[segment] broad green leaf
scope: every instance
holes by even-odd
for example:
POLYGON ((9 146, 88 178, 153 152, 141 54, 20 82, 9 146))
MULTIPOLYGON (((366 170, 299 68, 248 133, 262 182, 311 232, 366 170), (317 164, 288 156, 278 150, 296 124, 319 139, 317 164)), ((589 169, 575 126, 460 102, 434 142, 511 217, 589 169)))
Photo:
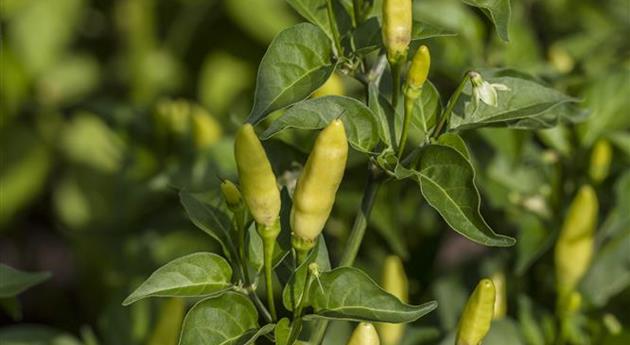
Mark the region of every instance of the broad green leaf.
POLYGON ((413 109, 414 115, 412 119, 412 123, 417 129, 421 130, 423 129, 421 111, 424 111, 424 115, 426 122, 427 128, 431 128, 435 126, 437 114, 440 112, 442 107, 439 93, 434 84, 427 80, 423 86, 421 95, 415 103, 413 109))
POLYGON ((229 292, 219 296, 205 299, 197 303, 188 313, 184 320, 179 345, 239 345, 252 343, 248 341, 258 334, 258 315, 255 307, 247 296, 234 292, 229 292))
POLYGON ((311 251, 304 262, 300 266, 296 268, 285 287, 282 294, 283 303, 286 309, 291 311, 295 309, 296 305, 302 300, 307 283, 308 267, 311 263, 315 262, 319 265, 320 272, 330 271, 330 264, 328 251, 325 242, 324 237, 320 234, 316 246, 311 251))
POLYGON ((7 298, 16 296, 27 289, 44 281, 50 278, 51 274, 47 272, 37 272, 33 273, 20 271, 4 264, 0 264, 0 298, 7 298))
MULTIPOLYGON (((360 25, 357 28, 354 33, 355 43, 355 48, 358 53, 367 53, 383 47, 381 26, 377 17, 371 17, 360 25)), ((423 40, 436 37, 454 36, 455 34, 437 26, 427 23, 419 21, 414 21, 412 29, 412 41, 423 40)))
POLYGON ((323 30, 332 42, 333 37, 328 17, 326 0, 286 0, 287 2, 293 9, 310 22, 318 26, 321 30, 323 30))
POLYGON ((256 340, 262 336, 270 333, 275 330, 276 324, 268 324, 258 329, 250 330, 246 332, 237 339, 234 343, 234 345, 252 345, 256 344, 256 340))
POLYGON ((319 278, 321 284, 314 282, 309 288, 309 301, 314 310, 315 315, 307 317, 320 317, 330 319, 358 320, 367 321, 398 323, 414 321, 434 310, 438 304, 434 301, 416 306, 403 303, 399 299, 383 290, 365 273, 358 269, 350 267, 341 267, 331 271, 322 273, 319 278))
POLYGON ((480 196, 474 182, 475 176, 474 170, 469 161, 458 151, 448 146, 440 145, 430 145, 421 150, 416 175, 421 187, 422 193, 430 205, 436 209, 453 229, 472 241, 489 246, 511 246, 516 242, 513 238, 495 233, 487 224, 480 214, 480 196))
POLYGON ((228 258, 232 255, 229 249, 231 245, 230 234, 231 226, 229 217, 220 210, 200 200, 192 194, 184 192, 180 192, 180 202, 184 207, 191 221, 199 228, 219 242, 223 249, 224 253, 228 258))
POLYGON ((279 132, 288 128, 307 129, 321 129, 325 127, 332 121, 340 117, 344 124, 349 143, 357 150, 363 152, 370 152, 379 141, 379 126, 377 118, 372 111, 359 101, 352 98, 340 96, 326 96, 301 102, 292 107, 283 114, 280 118, 276 119, 262 135, 262 139, 267 139, 279 132))
POLYGON ((384 143, 389 147, 391 147, 393 142, 396 142, 395 123, 394 123, 396 116, 394 109, 391 105, 381 94, 378 86, 374 83, 370 83, 368 89, 368 104, 371 111, 376 116, 379 127, 379 135, 384 143))
POLYGON ((544 128, 548 126, 559 118, 572 117, 575 109, 561 107, 576 100, 553 89, 545 86, 538 82, 530 76, 515 71, 503 69, 481 71, 483 79, 489 83, 496 83, 506 85, 510 90, 498 91, 498 103, 496 107, 480 102, 476 107, 472 97, 472 88, 470 83, 467 84, 451 116, 449 126, 450 130, 457 130, 493 126, 510 126, 524 129, 529 128, 544 128))
POLYGON ((254 103, 253 108, 248 118, 248 122, 256 123, 260 121, 268 114, 273 111, 290 105, 304 99, 323 84, 333 71, 331 42, 323 31, 312 24, 302 23, 294 26, 283 31, 273 40, 260 64, 257 77, 254 103))
POLYGON ((494 24, 498 35, 503 41, 507 42, 509 41, 508 32, 511 13, 510 0, 461 0, 465 3, 472 6, 480 8, 483 12, 494 24))
POLYGON ((459 152, 465 158, 470 161, 470 153, 465 142, 458 134, 452 133, 445 133, 438 138, 438 143, 452 148, 459 152))
POLYGON ((123 303, 125 306, 147 297, 181 297, 204 296, 219 292, 231 287, 232 269, 226 260, 220 256, 212 253, 206 253, 202 252, 188 255, 174 260, 166 264, 157 270, 135 290, 132 294, 127 297, 123 303))

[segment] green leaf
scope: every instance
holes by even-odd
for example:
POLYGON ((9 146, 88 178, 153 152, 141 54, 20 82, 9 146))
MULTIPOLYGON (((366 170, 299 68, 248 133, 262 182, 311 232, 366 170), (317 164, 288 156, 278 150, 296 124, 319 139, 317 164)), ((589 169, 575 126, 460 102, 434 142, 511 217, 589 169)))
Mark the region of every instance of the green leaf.
POLYGON ((511 13, 510 0, 461 0, 465 3, 471 6, 480 8, 483 12, 494 24, 498 35, 503 41, 508 42, 509 38, 508 32, 511 13))
POLYGON ((525 129, 530 128, 535 129, 548 127, 560 118, 570 117, 576 109, 560 107, 576 100, 558 91, 543 85, 530 76, 516 71, 504 69, 480 71, 484 80, 489 83, 496 83, 506 85, 510 90, 498 91, 498 103, 496 107, 480 102, 477 108, 472 98, 472 88, 470 83, 467 84, 460 98, 450 119, 449 126, 450 130, 457 130, 493 126, 510 126, 525 129))
POLYGON ((4 264, 0 264, 0 298, 7 298, 16 296, 27 289, 48 279, 52 275, 48 272, 37 272, 35 273, 20 271, 4 264))
POLYGON ((17 298, 18 297, 9 297, 5 298, 0 298, 0 309, 4 310, 14 321, 18 321, 22 319, 23 314, 22 313, 22 306, 17 298))
MULTIPOLYGON (((357 28, 354 33, 355 45, 355 50, 359 53, 364 54, 384 47, 382 40, 382 33, 381 26, 377 17, 371 17, 360 25, 357 28)), ((412 29, 412 41, 423 40, 436 37, 453 36, 456 34, 434 25, 419 21, 414 21, 412 29)))
POLYGON ((458 134, 452 133, 445 133, 438 138, 438 143, 452 148, 459 152, 459 153, 469 161, 470 161, 470 153, 465 142, 458 134))
POLYGON ((284 307, 288 310, 293 311, 297 305, 302 299, 307 282, 308 266, 315 261, 319 266, 320 272, 330 271, 330 264, 328 251, 325 242, 324 237, 320 234, 315 247, 311 251, 304 262, 294 271, 285 287, 284 287, 282 295, 284 307))
POLYGON ((227 345, 248 344, 253 337, 258 333, 258 315, 255 306, 246 296, 235 292, 229 292, 219 296, 205 299, 195 304, 184 319, 179 345, 227 345))
POLYGON ((426 81, 423 87, 421 95, 414 104, 413 109, 414 115, 412 119, 412 123, 417 129, 421 130, 423 129, 421 111, 424 111, 424 116, 427 123, 427 128, 431 128, 435 126, 437 114, 441 111, 442 106, 439 92, 433 83, 426 81))
POLYGON ((257 77, 254 105, 247 121, 254 123, 261 121, 266 115, 273 111, 287 106, 304 99, 323 84, 333 71, 331 42, 323 31, 312 24, 302 23, 294 26, 283 31, 273 40, 260 64, 257 77))
POLYGON ((311 130, 324 128, 332 121, 340 117, 344 123, 349 143, 357 150, 363 152, 369 152, 379 141, 379 125, 377 117, 366 106, 356 99, 340 96, 327 96, 301 102, 287 110, 282 116, 274 121, 261 137, 266 140, 279 132, 288 128, 307 129, 311 130))
POLYGON ((184 192, 180 192, 180 201, 187 213, 191 221, 199 228, 216 240, 222 247, 226 257, 231 257, 231 251, 228 249, 231 245, 230 233, 231 227, 230 219, 225 213, 209 204, 200 200, 192 194, 184 192))
POLYGON ((211 253, 207 253, 201 252, 188 255, 174 260, 168 263, 157 270, 135 290, 132 294, 127 297, 123 303, 125 306, 144 298, 156 296, 159 297, 181 297, 204 296, 219 292, 231 287, 232 269, 225 259, 218 255, 211 253))
POLYGON ((332 42, 333 36, 331 31, 330 22, 328 18, 326 0, 286 0, 289 5, 299 14, 310 22, 318 26, 321 30, 325 32, 328 37, 332 42))
POLYGON ((315 282, 309 288, 309 300, 316 314, 308 317, 320 317, 330 319, 357 320, 368 321, 398 323, 415 321, 433 310, 437 307, 437 303, 433 301, 418 306, 405 304, 396 297, 388 293, 381 288, 365 273, 358 269, 350 267, 341 267, 331 271, 322 273, 319 278, 321 285, 315 282))
POLYGON ((21 324, 0 328, 0 344, 5 345, 82 345, 82 343, 69 333, 65 333, 59 330, 45 326, 21 324))
POLYGON ((445 145, 429 145, 421 151, 416 175, 421 187, 422 193, 429 204, 439 212, 447 223, 457 232, 469 239, 482 245, 503 247, 512 245, 516 242, 513 238, 495 233, 487 224, 480 214, 480 196, 474 182, 475 176, 474 170, 469 161, 455 149, 445 145))
POLYGON ((289 339, 291 328, 291 324, 289 319, 287 318, 282 318, 277 324, 274 331, 275 339, 277 345, 287 345, 289 339))
POLYGON ((257 339, 263 336, 272 332, 276 326, 275 324, 268 324, 258 329, 250 330, 246 332, 237 339, 234 343, 234 345, 254 345, 257 339))

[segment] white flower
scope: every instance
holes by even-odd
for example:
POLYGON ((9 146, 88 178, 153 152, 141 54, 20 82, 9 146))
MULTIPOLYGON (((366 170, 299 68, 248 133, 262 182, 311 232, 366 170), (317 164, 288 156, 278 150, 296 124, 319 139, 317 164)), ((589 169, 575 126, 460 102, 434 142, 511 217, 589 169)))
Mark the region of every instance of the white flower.
POLYGON ((483 103, 497 108, 498 102, 498 98, 497 91, 510 91, 509 87, 503 84, 495 83, 489 83, 483 79, 479 73, 471 71, 469 75, 473 86, 473 94, 475 109, 479 106, 480 99, 483 103))

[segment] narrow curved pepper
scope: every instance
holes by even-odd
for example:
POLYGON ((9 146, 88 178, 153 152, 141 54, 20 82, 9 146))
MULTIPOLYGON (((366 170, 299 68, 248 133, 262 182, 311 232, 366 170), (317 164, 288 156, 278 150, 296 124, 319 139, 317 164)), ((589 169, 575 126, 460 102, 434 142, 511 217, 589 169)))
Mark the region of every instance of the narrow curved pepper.
POLYGON ((422 45, 417 50, 413 58, 409 69, 407 73, 407 78, 405 84, 405 96, 411 99, 417 99, 420 95, 421 88, 426 81, 429 73, 431 59, 429 50, 427 46, 422 45))
POLYGON ((412 0, 384 0, 383 5, 383 27, 382 25, 383 40, 387 53, 388 61, 393 65, 405 59, 407 54, 408 48, 411 41, 412 23, 412 0))
POLYGON ((482 279, 478 284, 470 297, 464 309, 459 323, 457 335, 456 345, 479 345, 485 337, 490 329, 493 316, 494 305, 496 296, 496 289, 491 279, 482 279))
POLYGON ((223 196, 227 204, 229 209, 233 211, 237 209, 241 206, 242 202, 241 194, 236 185, 231 181, 226 179, 220 185, 223 196))
POLYGON ((594 182, 598 184, 605 180, 608 175, 610 170, 610 166, 612 159, 612 148, 610 144, 607 140, 601 139, 596 142, 593 148, 591 155, 589 170, 589 175, 594 182))
POLYGON ((566 305, 568 297, 574 292, 590 265, 593 254, 594 240, 594 234, 597 224, 599 204, 595 190, 589 185, 583 185, 571 203, 563 224, 556 244, 554 253, 558 296, 559 307, 566 305))
POLYGON ((344 126, 342 121, 338 119, 331 122, 317 137, 314 147, 298 180, 293 198, 293 205, 291 213, 291 226, 293 231, 294 243, 299 242, 303 244, 304 249, 308 249, 314 245, 314 241, 322 231, 332 209, 335 200, 335 196, 344 174, 348 152, 348 145, 344 126))
POLYGON ((497 320, 502 319, 506 316, 507 312, 507 301, 506 280, 505 273, 499 271, 492 274, 491 278, 496 290, 496 295, 494 307, 494 314, 493 318, 497 320))
POLYGON ((245 124, 239 130, 236 135, 235 144, 235 157, 239 176, 242 195, 253 217, 257 223, 266 226, 273 226, 279 216, 281 204, 280 193, 276 183, 276 179, 264 149, 255 132, 251 124, 245 124))
MULTIPOLYGON (((404 302, 408 302, 408 282, 402 262, 398 256, 389 256, 385 259, 382 280, 382 286, 384 290, 397 297, 404 302)), ((378 329, 381 336, 383 345, 396 345, 400 343, 405 331, 405 323, 382 323, 378 325, 378 329)))
POLYGON ((347 344, 348 345, 380 345, 379 336, 375 328, 371 323, 361 322, 357 326, 353 332, 347 344))

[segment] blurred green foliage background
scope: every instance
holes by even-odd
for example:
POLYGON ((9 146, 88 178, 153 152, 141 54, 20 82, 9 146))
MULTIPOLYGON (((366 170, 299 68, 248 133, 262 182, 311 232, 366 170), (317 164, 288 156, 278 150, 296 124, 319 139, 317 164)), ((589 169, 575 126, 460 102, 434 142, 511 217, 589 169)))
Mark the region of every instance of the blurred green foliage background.
MULTIPOLYGON (((178 199, 177 189, 217 191, 218 177, 235 177, 231 136, 251 108, 257 66, 268 44, 280 30, 304 20, 282 0, 1 0, 0 109, 0 262, 25 271, 50 271, 53 278, 19 296, 22 312, 0 313, 0 325, 23 323, 47 325, 27 331, 34 337, 48 338, 61 332, 74 335, 57 337, 59 344, 96 344, 171 344, 154 334, 161 310, 171 314, 180 307, 173 302, 145 301, 124 309, 119 303, 140 280, 160 265, 179 256, 201 250, 216 251, 218 246, 188 221, 178 199)), ((602 138, 613 144, 614 156, 610 176, 597 188, 609 231, 599 237, 602 245, 613 238, 628 249, 630 174, 630 3, 626 0, 512 0, 511 42, 505 44, 494 35, 491 23, 478 11, 455 0, 418 0, 414 2, 414 17, 454 31, 458 36, 429 40, 434 63, 430 78, 443 92, 454 89, 463 73, 471 67, 508 66, 532 73, 568 94, 583 99, 584 119, 581 124, 528 133, 501 129, 487 129, 467 134, 479 168, 485 218, 503 233, 515 233, 520 240, 516 248, 499 250, 477 247, 456 235, 424 204, 418 208, 418 187, 402 186, 381 191, 359 265, 378 277, 383 256, 393 252, 405 260, 414 298, 431 295, 442 303, 434 318, 444 332, 452 329, 473 277, 465 271, 478 272, 497 264, 504 268, 515 287, 510 302, 530 303, 515 292, 526 292, 541 305, 553 299, 544 287, 552 285, 549 264, 531 265, 545 260, 566 206, 578 185, 588 180, 588 162, 593 145, 602 138)), ((333 258, 338 256, 358 203, 364 177, 364 157, 351 158, 334 214, 326 233, 333 258)), ((608 275, 591 287, 593 303, 628 323, 630 251, 615 251, 617 267, 617 289, 602 296, 599 289, 610 281, 608 275)), ((311 144, 299 133, 266 144, 278 171, 290 170, 292 161, 303 161, 305 148, 311 144)), ((347 94, 361 95, 355 82, 341 75, 341 91, 347 94)))

